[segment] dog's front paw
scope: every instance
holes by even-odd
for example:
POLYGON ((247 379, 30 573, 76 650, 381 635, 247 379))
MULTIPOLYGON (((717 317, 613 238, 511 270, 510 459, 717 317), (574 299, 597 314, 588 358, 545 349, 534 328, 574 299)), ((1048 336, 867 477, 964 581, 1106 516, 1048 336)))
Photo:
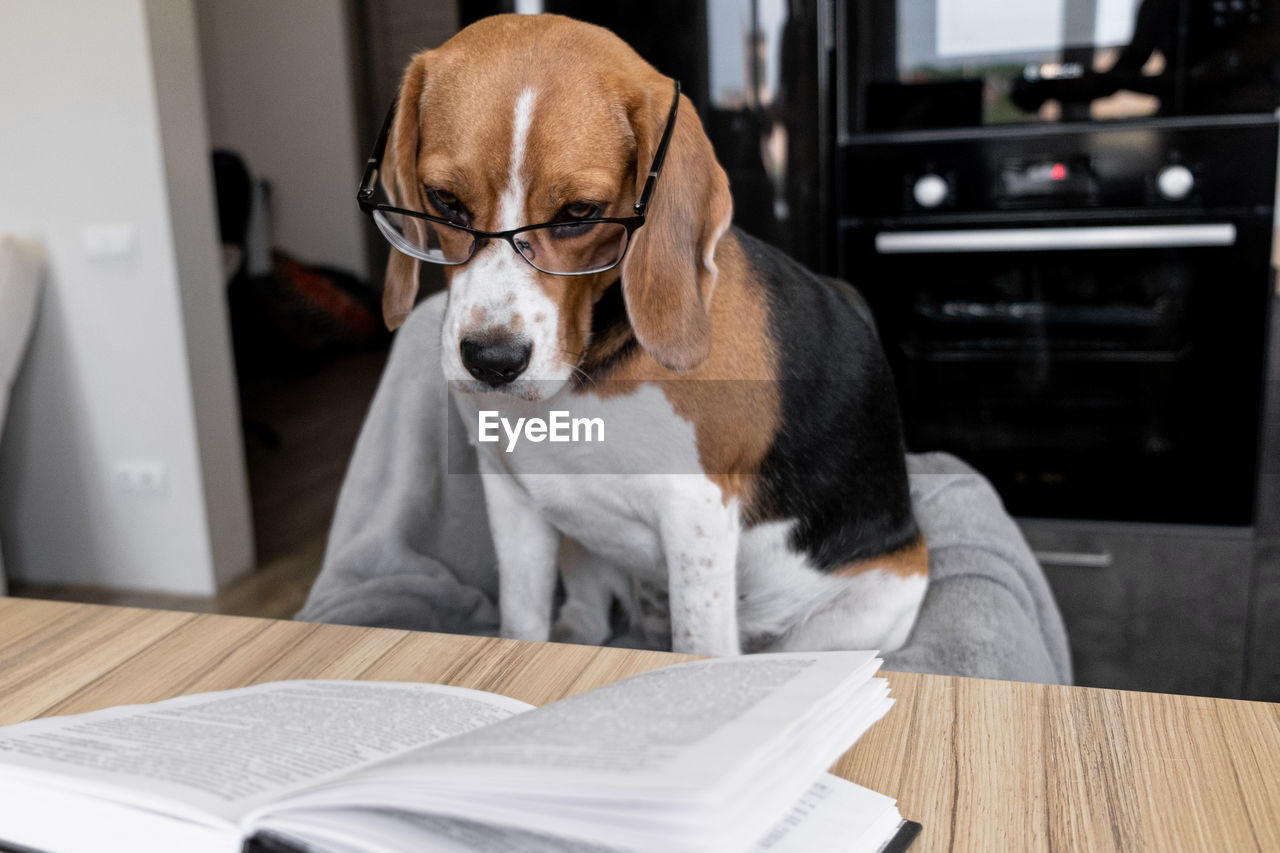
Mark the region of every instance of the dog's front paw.
POLYGON ((545 642, 550 639, 551 629, 548 620, 532 619, 513 620, 504 619, 501 626, 500 633, 503 638, 539 642, 545 642))
POLYGON ((561 608, 560 616, 552 628, 551 639, 555 642, 589 645, 602 645, 609 637, 611 633, 607 614, 576 601, 567 601, 561 608))

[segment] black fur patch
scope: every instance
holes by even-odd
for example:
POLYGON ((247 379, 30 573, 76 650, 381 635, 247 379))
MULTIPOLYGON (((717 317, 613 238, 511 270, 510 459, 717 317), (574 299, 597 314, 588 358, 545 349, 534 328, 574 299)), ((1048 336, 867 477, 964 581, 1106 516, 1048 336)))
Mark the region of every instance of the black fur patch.
POLYGON ((901 420, 891 373, 875 332, 863 312, 856 293, 845 285, 818 278, 782 252, 734 229, 765 295, 779 359, 780 430, 763 464, 757 493, 758 521, 797 518, 791 547, 806 552, 818 568, 829 571, 846 563, 890 553, 911 543, 919 535, 910 503, 901 420))
POLYGON ((606 380, 615 367, 631 356, 638 344, 628 318, 619 278, 607 288, 593 306, 592 326, 585 353, 573 377, 571 387, 576 393, 593 382, 606 380))

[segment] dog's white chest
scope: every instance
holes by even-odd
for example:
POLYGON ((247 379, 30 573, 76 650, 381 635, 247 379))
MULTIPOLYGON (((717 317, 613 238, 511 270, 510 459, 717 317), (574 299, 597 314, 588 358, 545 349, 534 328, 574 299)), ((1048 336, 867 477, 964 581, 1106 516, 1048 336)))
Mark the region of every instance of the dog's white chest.
POLYGON ((455 400, 481 457, 488 477, 505 476, 518 486, 547 521, 600 556, 640 577, 658 576, 665 570, 660 538, 664 516, 673 513, 708 516, 708 531, 737 521, 736 504, 727 507, 719 488, 702 473, 694 426, 679 416, 657 386, 645 385, 630 394, 611 397, 562 393, 548 401, 528 402, 495 395, 455 394, 455 400))

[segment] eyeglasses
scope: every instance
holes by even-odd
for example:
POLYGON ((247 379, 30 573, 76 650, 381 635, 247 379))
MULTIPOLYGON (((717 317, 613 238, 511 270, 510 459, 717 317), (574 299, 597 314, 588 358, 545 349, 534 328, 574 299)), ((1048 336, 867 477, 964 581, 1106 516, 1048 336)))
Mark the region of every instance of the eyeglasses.
POLYGON ((567 212, 555 221, 499 232, 483 231, 433 215, 374 202, 376 183, 396 107, 393 101, 367 164, 357 196, 360 209, 370 217, 393 247, 405 254, 426 262, 448 265, 463 265, 472 257, 479 246, 490 240, 505 240, 535 269, 553 275, 583 275, 602 272, 617 266, 622 260, 634 231, 641 227, 663 165, 674 127, 680 92, 680 82, 675 80, 673 101, 646 181, 630 217, 571 217, 567 212))

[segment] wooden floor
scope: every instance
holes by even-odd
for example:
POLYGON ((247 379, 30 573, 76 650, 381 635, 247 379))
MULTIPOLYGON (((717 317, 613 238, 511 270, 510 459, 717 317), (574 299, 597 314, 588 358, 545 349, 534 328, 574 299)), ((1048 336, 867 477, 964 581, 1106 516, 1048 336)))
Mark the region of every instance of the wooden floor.
POLYGON ((257 568, 213 598, 187 597, 76 587, 63 587, 11 582, 11 596, 289 619, 300 608, 321 565, 328 528, 345 469, 386 358, 385 348, 345 355, 308 374, 285 381, 259 382, 241 392, 241 407, 245 425, 245 452, 250 486, 257 553, 257 568))

